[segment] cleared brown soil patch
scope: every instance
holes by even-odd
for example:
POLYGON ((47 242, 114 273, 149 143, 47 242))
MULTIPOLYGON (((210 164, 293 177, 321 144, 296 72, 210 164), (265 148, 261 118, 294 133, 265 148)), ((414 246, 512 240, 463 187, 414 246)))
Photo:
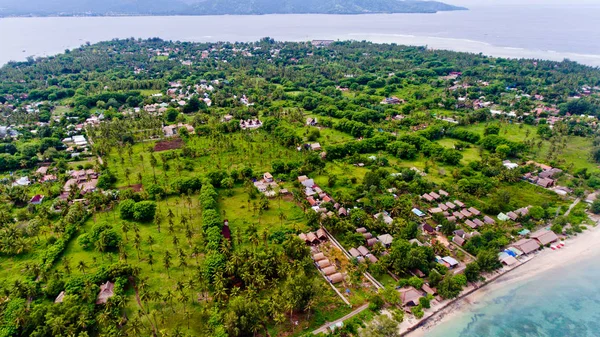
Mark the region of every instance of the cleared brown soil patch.
POLYGON ((184 144, 182 139, 180 138, 176 138, 176 139, 161 141, 156 144, 153 151, 158 152, 177 149, 181 148, 184 144))

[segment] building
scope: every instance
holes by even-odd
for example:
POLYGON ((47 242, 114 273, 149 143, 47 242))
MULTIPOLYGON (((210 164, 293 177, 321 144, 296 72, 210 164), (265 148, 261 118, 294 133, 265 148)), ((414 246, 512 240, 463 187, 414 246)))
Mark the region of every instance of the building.
POLYGON ((337 273, 336 267, 334 266, 330 266, 321 270, 322 272, 325 276, 329 276, 334 274, 337 273))
POLYGON ((512 246, 520 251, 525 254, 528 254, 538 250, 540 247, 539 243, 536 240, 532 239, 528 239, 524 238, 514 243, 512 246))
POLYGON ((381 219, 385 224, 392 224, 393 220, 388 214, 384 212, 385 213, 379 213, 373 216, 377 220, 381 219))
POLYGON ((393 237, 389 234, 385 234, 377 237, 378 241, 387 248, 388 248, 391 246, 393 239, 393 237))
POLYGON ((273 182, 273 177, 269 172, 265 172, 267 173, 264 173, 263 177, 265 181, 269 183, 273 182))
POLYGON ((45 196, 37 194, 39 195, 36 195, 30 200, 30 204, 34 205, 38 205, 41 204, 45 196))
POLYGON ((463 238, 457 235, 455 235, 452 240, 454 243, 462 247, 465 243, 467 241, 463 238))
POLYGON ((399 289, 400 295, 400 297, 404 306, 408 306, 410 307, 419 305, 419 299, 424 296, 421 292, 416 289, 412 287, 409 288, 399 289))
POLYGON ((343 281, 344 280, 344 276, 340 273, 336 273, 327 277, 328 281, 333 284, 339 283, 343 281))
POLYGON ((544 246, 557 241, 559 240, 558 236, 553 232, 549 230, 545 229, 542 229, 530 234, 530 238, 535 240, 542 246, 544 246))
POLYGON ((189 132, 187 133, 193 134, 195 131, 194 127, 188 124, 187 124, 180 123, 175 125, 171 125, 163 127, 163 133, 165 137, 173 137, 177 135, 180 129, 184 128, 189 132))
POLYGON ((114 283, 107 281, 106 283, 101 285, 100 287, 100 291, 97 298, 96 303, 97 304, 106 304, 109 298, 113 297, 114 295, 114 283))

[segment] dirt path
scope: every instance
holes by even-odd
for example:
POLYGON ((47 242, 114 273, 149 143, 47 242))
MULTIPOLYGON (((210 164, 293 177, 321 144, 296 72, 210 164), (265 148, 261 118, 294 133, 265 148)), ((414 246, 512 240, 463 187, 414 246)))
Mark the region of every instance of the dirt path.
POLYGON ((581 201, 580 198, 577 198, 569 207, 569 209, 565 212, 564 216, 568 216, 573 208, 581 201))
POLYGON ((313 334, 326 333, 328 332, 328 328, 339 323, 349 319, 367 309, 369 304, 368 303, 361 306, 353 311, 347 315, 333 322, 329 323, 327 323, 319 328, 319 329, 313 331, 313 334))

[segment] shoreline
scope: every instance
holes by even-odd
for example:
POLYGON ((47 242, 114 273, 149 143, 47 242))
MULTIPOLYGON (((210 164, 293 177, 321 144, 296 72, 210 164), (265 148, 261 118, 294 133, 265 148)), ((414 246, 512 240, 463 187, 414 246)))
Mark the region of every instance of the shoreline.
POLYGON ((566 263, 572 263, 592 257, 600 251, 595 245, 600 239, 600 231, 596 225, 579 234, 564 241, 565 246, 558 250, 544 249, 522 263, 507 271, 494 275, 476 288, 472 287, 467 288, 459 297, 448 302, 439 304, 421 320, 410 319, 400 324, 400 336, 423 337, 434 328, 441 324, 446 323, 456 317, 466 313, 483 300, 490 294, 520 282, 525 281, 551 270, 558 269, 566 263), (516 269, 520 273, 513 273, 516 269))

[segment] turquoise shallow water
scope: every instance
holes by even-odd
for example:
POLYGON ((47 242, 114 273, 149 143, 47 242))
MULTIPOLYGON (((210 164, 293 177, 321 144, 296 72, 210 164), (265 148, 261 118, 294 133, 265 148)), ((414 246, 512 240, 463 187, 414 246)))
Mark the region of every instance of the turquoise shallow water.
POLYGON ((600 255, 574 264, 546 272, 526 281, 491 292, 485 298, 463 313, 454 317, 451 321, 442 323, 426 334, 427 337, 568 337, 591 337, 600 336, 600 255))

